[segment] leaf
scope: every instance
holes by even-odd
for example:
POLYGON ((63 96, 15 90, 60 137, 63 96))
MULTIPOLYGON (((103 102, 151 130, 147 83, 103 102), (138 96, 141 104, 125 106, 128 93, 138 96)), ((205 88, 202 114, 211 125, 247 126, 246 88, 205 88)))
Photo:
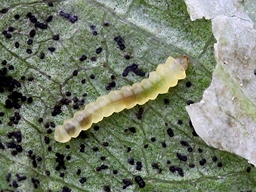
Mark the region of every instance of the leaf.
MULTIPOLYGON (((207 6, 202 6, 202 12, 206 14, 205 17, 212 18, 213 32, 217 42, 214 47, 217 64, 210 87, 204 92, 203 99, 199 103, 186 107, 196 131, 205 142, 214 147, 242 156, 255 166, 256 164, 255 146, 256 142, 255 139, 256 111, 255 104, 256 98, 254 93, 256 85, 255 82, 255 59, 254 54, 256 43, 249 39, 255 39, 256 33, 254 26, 255 22, 253 20, 255 7, 253 1, 241 2, 235 5, 230 1, 229 3, 216 6, 219 10, 215 10, 207 6), (241 11, 242 6, 245 11, 241 11)), ((195 5, 191 7, 199 7, 195 5)), ((190 17, 198 17, 194 15, 190 17)))
POLYGON ((195 133, 185 109, 187 103, 199 101, 203 91, 210 83, 212 71, 214 67, 213 47, 214 39, 212 35, 210 22, 205 20, 190 22, 184 2, 178 1, 110 1, 66 1, 52 3, 37 1, 19 1, 19 5, 10 1, 0 2, 1 11, 0 26, 2 31, 0 44, 1 52, 1 90, 0 159, 0 190, 5 191, 122 191, 180 191, 209 190, 214 191, 245 190, 254 190, 255 169, 243 159, 234 155, 214 149, 206 145, 195 133), (53 134, 55 127, 87 104, 108 93, 109 84, 112 91, 146 78, 130 73, 124 78, 122 73, 126 67, 135 63, 139 69, 147 74, 156 69, 157 64, 164 62, 168 55, 174 56, 189 55, 190 63, 186 80, 180 81, 176 87, 169 90, 168 94, 161 95, 155 100, 141 106, 112 115, 68 143, 61 144, 54 141, 53 134), (118 45, 114 39, 119 36, 123 38, 125 47, 118 45))

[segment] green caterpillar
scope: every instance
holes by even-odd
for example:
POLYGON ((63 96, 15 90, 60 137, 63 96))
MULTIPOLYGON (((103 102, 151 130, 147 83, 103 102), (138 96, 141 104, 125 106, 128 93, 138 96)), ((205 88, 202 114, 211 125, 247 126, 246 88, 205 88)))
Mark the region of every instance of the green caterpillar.
POLYGON ((160 94, 167 93, 170 87, 176 86, 179 79, 184 79, 186 76, 185 70, 187 69, 188 65, 188 56, 183 56, 175 59, 171 56, 167 58, 167 59, 165 64, 159 64, 156 71, 150 73, 148 79, 144 79, 140 82, 135 83, 131 86, 124 86, 119 90, 111 91, 108 95, 100 96, 96 101, 89 104, 85 106, 84 110, 79 111, 75 113, 73 118, 68 119, 64 121, 63 125, 61 125, 56 128, 54 137, 56 141, 63 143, 68 142, 72 137, 76 138, 82 130, 86 130, 90 128, 92 124, 101 121, 105 117, 109 116, 116 112, 116 113, 121 111, 125 109, 129 109, 137 105, 141 105, 145 104, 149 100, 153 100, 160 94))

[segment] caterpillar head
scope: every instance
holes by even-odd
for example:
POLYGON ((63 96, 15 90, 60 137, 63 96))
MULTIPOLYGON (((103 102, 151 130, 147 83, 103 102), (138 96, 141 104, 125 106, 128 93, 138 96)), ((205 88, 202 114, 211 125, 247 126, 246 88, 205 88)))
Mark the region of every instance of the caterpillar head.
POLYGON ((188 57, 186 56, 181 56, 174 59, 179 63, 180 63, 180 64, 184 69, 185 71, 188 67, 188 57))

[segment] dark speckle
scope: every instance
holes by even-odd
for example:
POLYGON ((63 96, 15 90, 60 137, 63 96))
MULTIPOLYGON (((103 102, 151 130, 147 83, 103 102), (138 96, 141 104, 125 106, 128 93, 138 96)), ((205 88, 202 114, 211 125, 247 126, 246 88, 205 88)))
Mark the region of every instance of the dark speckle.
POLYGON ((9 33, 8 33, 4 36, 8 39, 12 38, 12 35, 9 33))
POLYGON ((14 188, 18 188, 19 186, 15 180, 13 182, 12 180, 12 185, 14 188))
POLYGON ((20 153, 21 151, 22 153, 23 149, 21 145, 16 145, 16 151, 20 153))
POLYGON ((167 146, 165 142, 161 142, 162 147, 164 148, 168 147, 167 146))
POLYGON ((110 24, 108 22, 104 22, 103 26, 108 27, 110 24))
POLYGON ((136 128, 134 127, 130 127, 128 128, 130 132, 135 133, 136 133, 136 128))
POLYGON ((86 145, 82 144, 80 146, 80 152, 83 152, 81 153, 85 152, 85 146, 86 145))
POLYGON ((135 178, 135 182, 140 186, 138 187, 143 188, 147 185, 146 184, 142 178, 141 176, 137 176, 135 178))
POLYGON ((39 118, 38 121, 40 123, 44 122, 43 121, 43 118, 39 118))
POLYGON ((167 129, 167 135, 168 133, 169 137, 173 137, 174 135, 173 130, 170 128, 167 129))
POLYGON ((9 33, 6 33, 5 36, 8 40, 9 39, 13 36, 9 33))
POLYGON ((187 100, 186 104, 189 105, 193 104, 195 102, 191 100, 187 100))
POLYGON ((125 189, 131 185, 133 184, 131 180, 129 179, 123 179, 122 181, 124 185, 123 184, 123 189, 125 189))
POLYGON ((200 148, 198 148, 198 152, 201 153, 204 151, 200 148))
POLYGON ((116 36, 114 39, 114 40, 118 45, 120 50, 124 50, 125 48, 124 42, 125 43, 123 38, 120 36, 116 36))
POLYGON ((96 30, 96 26, 94 25, 90 25, 90 29, 92 30, 96 30))
POLYGON ((50 171, 46 170, 45 173, 46 176, 50 176, 50 171))
POLYGON ((34 42, 33 41, 32 39, 28 39, 27 44, 30 45, 34 42))
POLYGON ((152 141, 150 142, 155 142, 156 140, 155 136, 154 138, 153 136, 150 140, 152 141))
POLYGON ((31 178, 31 182, 32 182, 35 189, 37 189, 39 187, 40 183, 41 182, 37 179, 33 178, 31 178))
POLYGON ((157 163, 153 163, 151 164, 152 168, 157 169, 159 169, 159 165, 157 163))
POLYGON ((106 87, 106 90, 110 90, 116 86, 116 85, 115 81, 111 81, 113 82, 108 83, 108 85, 106 85, 105 89, 106 87))
POLYGON ((178 120, 177 123, 177 124, 182 125, 183 124, 182 120, 178 120))
POLYGON ((180 143, 183 147, 184 146, 189 147, 190 146, 188 142, 183 140, 181 140, 180 143))
POLYGON ((69 20, 71 23, 75 23, 78 19, 78 16, 76 15, 74 15, 70 17, 69 20))
POLYGON ((184 177, 184 174, 182 168, 178 167, 177 166, 176 170, 181 177, 184 177))
POLYGON ((28 54, 32 54, 32 50, 31 49, 27 49, 26 51, 28 54))
POLYGON ((19 48, 19 42, 15 42, 14 46, 16 47, 14 48, 19 48))
POLYGON ((94 131, 98 131, 100 127, 96 125, 96 126, 93 127, 94 131))
POLYGON ((37 23, 37 18, 33 15, 32 14, 30 18, 29 18, 32 23, 37 23))
POLYGON ((14 16, 15 20, 17 20, 21 17, 20 16, 19 14, 15 14, 14 16))
POLYGON ((44 140, 45 144, 49 144, 50 142, 50 138, 46 136, 45 135, 44 140))
POLYGON ((36 31, 33 29, 32 29, 29 34, 30 37, 32 38, 36 35, 36 31))
POLYGON ((183 170, 179 167, 175 166, 173 166, 173 165, 169 167, 169 171, 173 173, 176 172, 182 177, 184 176, 183 170))
POLYGON ((0 13, 4 14, 8 12, 10 10, 8 8, 4 8, 0 10, 0 13))
POLYGON ((183 161, 187 161, 187 157, 186 156, 179 153, 176 153, 176 157, 177 156, 179 160, 183 161))
POLYGON ((6 181, 9 182, 10 182, 11 177, 11 173, 8 173, 6 176, 6 181))
POLYGON ((3 35, 6 35, 7 33, 6 29, 5 31, 4 29, 2 32, 3 35))
POLYGON ((72 16, 68 13, 63 12, 65 11, 61 11, 59 12, 60 16, 61 16, 67 19, 68 19, 72 16))
POLYGON ((142 167, 143 167, 142 162, 138 161, 136 163, 136 170, 141 171, 142 167))
POLYGON ((56 49, 54 47, 50 47, 47 49, 51 52, 54 52, 56 49))
POLYGON ((116 174, 114 175, 118 174, 118 171, 117 170, 113 170, 113 174, 116 174))
POLYGON ((104 192, 111 192, 111 190, 110 186, 104 186, 103 189, 104 192))
POLYGON ((44 59, 45 57, 45 55, 42 51, 40 54, 40 59, 44 59))
POLYGON ((205 165, 206 163, 206 159, 204 158, 200 160, 199 163, 201 166, 205 165))
POLYGON ((212 159, 213 162, 215 162, 219 159, 215 156, 213 156, 212 159))
POLYGON ((57 40, 59 40, 59 35, 57 34, 55 35, 53 35, 53 40, 59 41, 57 40))
POLYGON ((15 28, 11 26, 9 27, 8 28, 8 32, 14 32, 15 30, 15 28))
POLYGON ((71 96, 71 92, 67 91, 66 94, 66 96, 69 96, 67 97, 71 96))
POLYGON ((95 79, 95 75, 93 74, 91 74, 90 77, 90 79, 95 79))
POLYGON ((85 84, 86 82, 85 78, 84 80, 83 78, 81 81, 82 84, 85 84))
POLYGON ((48 5, 49 7, 53 7, 53 3, 52 2, 48 2, 48 5))
POLYGON ((17 180, 20 181, 26 180, 26 176, 21 176, 18 174, 16 174, 17 180))
POLYGON ((96 61, 97 59, 97 57, 91 57, 91 61, 96 61))
POLYGON ((128 163, 132 165, 136 164, 135 163, 134 159, 131 157, 128 158, 128 163))
POLYGON ((81 173, 81 169, 78 169, 76 173, 78 175, 82 174, 81 173))
POLYGON ((174 173, 176 171, 176 167, 174 166, 170 166, 169 169, 170 172, 174 173))
POLYGON ((129 72, 133 71, 132 72, 139 76, 145 76, 145 73, 139 69, 137 64, 131 64, 133 65, 128 65, 130 66, 126 67, 122 74, 123 77, 126 77, 129 73, 129 72))
POLYGON ((186 83, 186 87, 191 87, 192 85, 193 84, 189 81, 187 82, 186 83))
POLYGON ((127 54, 123 56, 125 57, 124 58, 128 60, 132 57, 131 56, 127 54))
POLYGON ((33 81, 34 79, 33 75, 32 77, 31 75, 28 79, 28 81, 33 81))
POLYGON ((48 23, 52 21, 53 17, 52 15, 51 15, 47 17, 46 22, 48 23))
POLYGON ((87 179, 85 178, 87 177, 83 177, 78 181, 82 184, 85 183, 87 179))
POLYGON ((76 15, 72 15, 68 13, 63 12, 65 11, 61 11, 60 10, 59 15, 68 20, 72 23, 74 23, 78 20, 78 16, 76 15))
POLYGON ((77 76, 78 74, 78 70, 74 70, 72 74, 74 75, 72 76, 77 76))
POLYGON ((168 99, 164 99, 164 102, 166 105, 170 103, 170 100, 168 99))
POLYGON ((61 192, 72 192, 72 190, 66 186, 63 187, 61 192))
POLYGON ((100 47, 96 49, 96 54, 98 54, 102 52, 102 48, 100 47))
POLYGON ((82 55, 79 60, 82 62, 83 61, 87 59, 87 56, 86 55, 82 55))
POLYGON ((6 65, 7 63, 6 59, 5 61, 4 59, 2 62, 2 65, 6 65))

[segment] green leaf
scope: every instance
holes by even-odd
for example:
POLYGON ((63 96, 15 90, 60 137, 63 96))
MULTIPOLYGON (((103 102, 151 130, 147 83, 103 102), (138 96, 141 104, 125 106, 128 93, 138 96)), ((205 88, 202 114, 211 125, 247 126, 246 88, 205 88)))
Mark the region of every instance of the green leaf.
POLYGON ((195 133, 185 109, 187 103, 199 101, 205 88, 210 84, 211 76, 215 63, 213 53, 213 45, 215 41, 212 35, 210 22, 205 20, 191 22, 183 1, 116 1, 85 1, 75 0, 50 3, 39 1, 7 1, 1 2, 0 26, 2 31, 0 43, 1 54, 0 85, 0 122, 0 189, 4 191, 12 190, 19 191, 77 191, 211 191, 242 191, 255 189, 255 169, 243 159, 232 154, 214 149, 206 145, 195 133), (110 91, 105 88, 113 81, 116 85, 110 89, 117 90, 126 85, 130 85, 145 78, 130 72, 127 77, 122 76, 124 69, 135 62, 139 69, 147 74, 156 69, 157 64, 164 62, 169 55, 175 57, 181 55, 189 55, 190 63, 186 78, 175 87, 170 89, 168 94, 161 95, 155 100, 129 110, 125 110, 106 118, 78 137, 65 144, 55 142, 53 137, 55 126, 62 123, 76 111, 110 91), (125 48, 121 50, 114 38, 119 36, 124 39, 125 48), (87 59, 80 62, 82 55, 86 55, 87 59), (101 54, 95 51, 99 48, 103 48, 101 54), (34 28, 36 32, 35 36, 31 32, 34 28), (53 16, 51 22, 49 16, 53 16))

